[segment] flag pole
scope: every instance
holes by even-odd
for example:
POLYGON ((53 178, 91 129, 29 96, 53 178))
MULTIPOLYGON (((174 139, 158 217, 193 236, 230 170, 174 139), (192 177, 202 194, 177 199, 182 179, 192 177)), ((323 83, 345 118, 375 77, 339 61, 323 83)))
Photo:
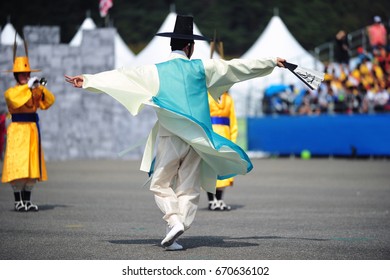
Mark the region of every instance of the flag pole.
POLYGON ((109 18, 109 13, 108 11, 105 17, 105 27, 109 27, 109 20, 110 16, 109 18))

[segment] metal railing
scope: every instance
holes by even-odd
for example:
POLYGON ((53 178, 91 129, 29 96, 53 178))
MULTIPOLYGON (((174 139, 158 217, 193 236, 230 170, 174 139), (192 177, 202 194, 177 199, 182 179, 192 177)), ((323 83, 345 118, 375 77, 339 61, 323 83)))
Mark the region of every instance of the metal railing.
MULTIPOLYGON (((368 38, 367 29, 366 27, 349 33, 347 35, 350 51, 350 57, 356 57, 358 53, 357 54, 357 49, 360 47, 367 51, 371 51, 368 38)), ((328 42, 320 45, 314 48, 314 54, 316 58, 322 62, 327 62, 331 63, 334 62, 334 42, 328 42)), ((390 21, 386 23, 384 23, 388 31, 390 26, 390 21)))

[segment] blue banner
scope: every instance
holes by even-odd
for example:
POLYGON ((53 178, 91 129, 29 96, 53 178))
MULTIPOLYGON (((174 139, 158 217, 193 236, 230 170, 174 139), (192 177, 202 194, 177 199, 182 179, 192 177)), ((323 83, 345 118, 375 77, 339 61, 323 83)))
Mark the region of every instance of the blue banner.
POLYGON ((328 155, 341 156, 386 156, 390 155, 390 114, 379 114, 375 115, 330 115, 308 116, 270 116, 258 118, 247 118, 247 138, 249 151, 261 151, 278 155, 299 155, 304 150, 308 151, 313 155, 324 156, 328 155))

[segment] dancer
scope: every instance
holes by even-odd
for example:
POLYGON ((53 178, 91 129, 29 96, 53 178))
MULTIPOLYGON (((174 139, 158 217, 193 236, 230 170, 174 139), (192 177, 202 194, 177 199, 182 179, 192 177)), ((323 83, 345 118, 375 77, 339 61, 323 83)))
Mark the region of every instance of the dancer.
POLYGON ((215 100, 235 83, 249 79, 270 74, 276 66, 283 67, 284 59, 274 58, 247 60, 210 60, 202 62, 201 60, 190 60, 195 44, 194 40, 208 40, 205 37, 193 34, 193 17, 177 15, 174 32, 159 33, 155 35, 171 38, 171 55, 169 61, 153 65, 147 65, 134 68, 123 68, 91 75, 65 76, 65 80, 77 88, 82 88, 95 92, 105 92, 121 103, 135 116, 145 105, 150 105, 156 110, 158 120, 150 134, 141 165, 141 170, 152 173, 150 189, 154 194, 156 203, 164 215, 163 218, 167 224, 167 233, 160 244, 168 250, 180 250, 184 248, 175 241, 182 233, 190 228, 198 208, 201 185, 206 191, 215 193, 215 182, 217 178, 222 179, 249 172, 253 167, 246 153, 237 145, 212 131, 208 101, 208 90, 215 100), (158 144, 155 159, 152 151, 158 134, 158 144))

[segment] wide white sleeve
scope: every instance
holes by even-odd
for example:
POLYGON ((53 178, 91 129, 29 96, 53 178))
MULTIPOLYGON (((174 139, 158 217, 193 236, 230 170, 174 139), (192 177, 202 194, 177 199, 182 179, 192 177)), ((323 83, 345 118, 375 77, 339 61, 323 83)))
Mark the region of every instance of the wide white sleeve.
POLYGON ((142 108, 144 104, 157 94, 159 86, 159 80, 156 65, 149 65, 133 68, 123 68, 99 73, 94 75, 86 74, 82 75, 84 79, 83 88, 92 92, 103 92, 111 96, 127 108, 132 115, 137 115, 142 108))
POLYGON ((206 75, 206 84, 211 94, 215 100, 224 92, 231 88, 235 83, 270 74, 277 64, 276 58, 266 58, 262 59, 235 59, 227 61, 220 59, 212 59, 203 61, 206 75))

